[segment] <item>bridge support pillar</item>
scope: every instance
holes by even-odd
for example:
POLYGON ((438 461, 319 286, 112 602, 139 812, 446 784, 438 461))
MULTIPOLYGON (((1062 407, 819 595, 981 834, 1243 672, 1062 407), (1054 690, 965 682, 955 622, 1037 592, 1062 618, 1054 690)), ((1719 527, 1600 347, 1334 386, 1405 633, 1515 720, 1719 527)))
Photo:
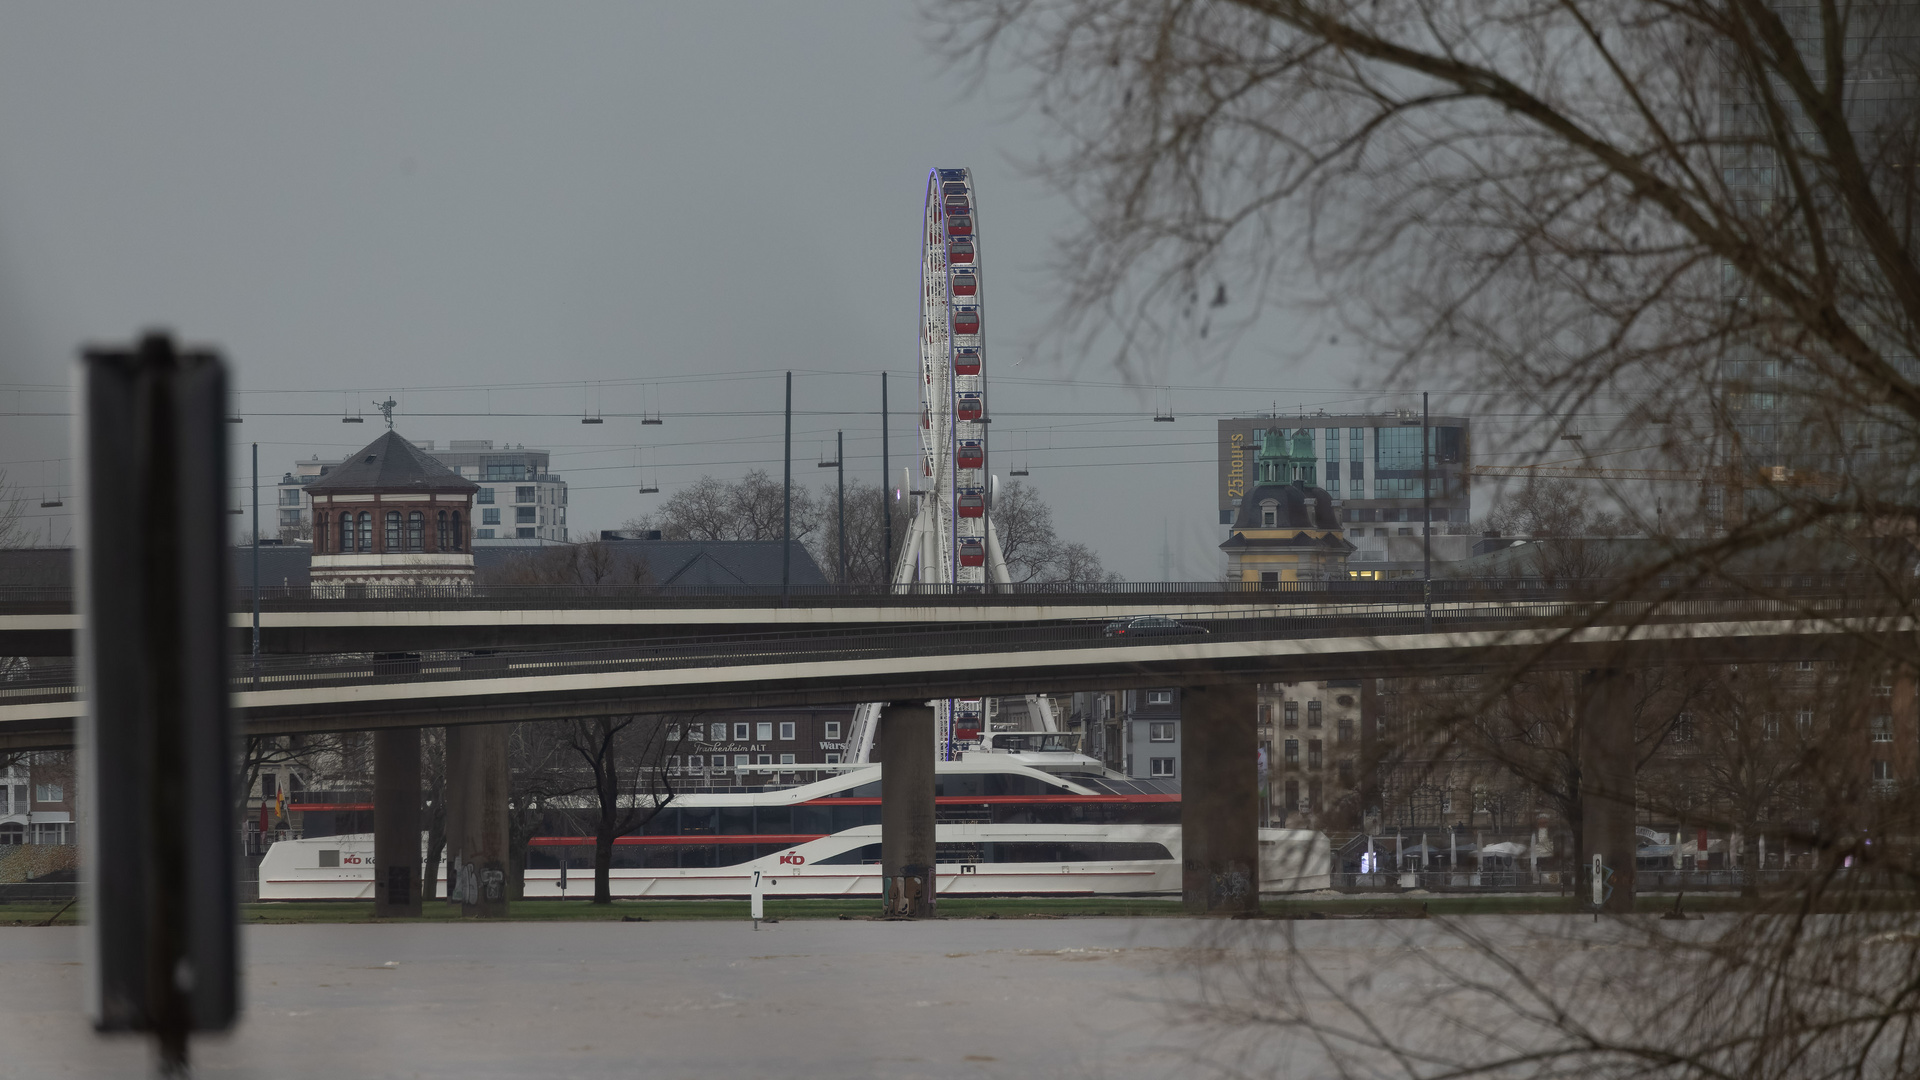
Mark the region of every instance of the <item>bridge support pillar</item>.
POLYGON ((935 748, 935 709, 923 702, 890 702, 883 708, 879 720, 879 742, 883 769, 881 783, 881 835, 885 914, 902 917, 930 917, 936 911, 935 748))
POLYGON ((508 786, 507 733, 503 725, 491 724, 447 728, 446 789, 449 899, 460 902, 463 915, 471 917, 504 917, 508 912, 506 881, 508 866, 508 786))
POLYGON ((416 727, 378 730, 373 735, 374 784, 375 917, 417 916, 421 914, 421 733, 416 727))
POLYGON ((1616 669, 1587 671, 1582 682, 1580 725, 1578 735, 1579 781, 1582 845, 1586 865, 1581 867, 1582 901, 1590 901, 1592 894, 1592 860, 1597 854, 1610 875, 1603 883, 1603 911, 1624 914, 1633 912, 1636 887, 1635 777, 1634 703, 1630 676, 1616 669))
POLYGON ((1182 890, 1185 907, 1190 913, 1223 916, 1259 911, 1259 802, 1257 764, 1256 685, 1251 683, 1222 683, 1183 687, 1181 697, 1181 760, 1182 890))

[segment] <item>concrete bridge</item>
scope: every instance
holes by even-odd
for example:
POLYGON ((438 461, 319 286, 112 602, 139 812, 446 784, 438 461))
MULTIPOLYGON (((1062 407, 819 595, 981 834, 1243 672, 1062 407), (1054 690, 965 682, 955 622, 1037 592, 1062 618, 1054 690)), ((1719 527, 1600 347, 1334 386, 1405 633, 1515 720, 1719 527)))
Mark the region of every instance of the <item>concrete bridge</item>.
MULTIPOLYGON (((449 728, 449 806, 475 807, 464 843, 489 865, 505 842, 481 812, 505 791, 504 722, 625 713, 882 701, 883 799, 913 810, 882 814, 888 867, 933 865, 933 780, 929 699, 1135 687, 1182 686, 1183 834, 1187 902, 1196 911, 1242 911, 1258 905, 1255 682, 1486 672, 1540 664, 1587 671, 1590 685, 1580 726, 1584 846, 1617 874, 1611 909, 1629 909, 1633 893, 1633 749, 1630 704, 1617 675, 1638 667, 1846 656, 1866 635, 1911 634, 1916 620, 1896 611, 1874 611, 1859 595, 1829 593, 1770 598, 1742 592, 1697 592, 1682 600, 1613 602, 1535 586, 1501 597, 1455 595, 1431 605, 1376 597, 1261 605, 1240 599, 1177 614, 1196 628, 1192 634, 1144 639, 1106 636, 1112 600, 1098 600, 1098 618, 1068 618, 1069 604, 949 603, 975 617, 805 631, 722 634, 555 647, 264 657, 258 666, 236 662, 231 704, 249 734, 375 730, 376 834, 391 837, 383 851, 417 853, 418 815, 418 727, 449 728)), ((0 749, 70 746, 81 702, 71 667, 53 663, 0 688, 0 749)), ((915 609, 871 603, 864 613, 915 609)), ((370 622, 384 613, 369 610, 344 614, 370 622)))

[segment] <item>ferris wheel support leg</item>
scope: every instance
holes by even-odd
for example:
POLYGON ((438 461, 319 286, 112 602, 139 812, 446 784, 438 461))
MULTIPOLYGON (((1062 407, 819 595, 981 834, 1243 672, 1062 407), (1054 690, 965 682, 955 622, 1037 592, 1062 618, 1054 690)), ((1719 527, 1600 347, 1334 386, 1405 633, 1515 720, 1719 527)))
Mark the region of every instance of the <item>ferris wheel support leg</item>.
POLYGON ((1010 569, 1005 558, 992 517, 988 516, 986 523, 986 538, 988 562, 988 579, 990 583, 997 585, 1011 584, 1010 569))

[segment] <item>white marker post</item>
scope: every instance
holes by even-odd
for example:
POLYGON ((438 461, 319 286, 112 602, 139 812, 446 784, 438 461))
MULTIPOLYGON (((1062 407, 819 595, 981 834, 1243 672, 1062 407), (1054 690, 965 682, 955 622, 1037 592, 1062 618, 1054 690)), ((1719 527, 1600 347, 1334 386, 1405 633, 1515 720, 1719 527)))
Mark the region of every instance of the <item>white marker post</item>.
POLYGON ((761 886, 762 873, 759 869, 753 872, 750 894, 750 914, 754 924, 754 928, 757 932, 759 922, 764 918, 764 893, 761 886))
POLYGON ((1596 910, 1604 905, 1603 863, 1601 854, 1594 854, 1592 858, 1592 872, 1591 889, 1592 903, 1596 910))

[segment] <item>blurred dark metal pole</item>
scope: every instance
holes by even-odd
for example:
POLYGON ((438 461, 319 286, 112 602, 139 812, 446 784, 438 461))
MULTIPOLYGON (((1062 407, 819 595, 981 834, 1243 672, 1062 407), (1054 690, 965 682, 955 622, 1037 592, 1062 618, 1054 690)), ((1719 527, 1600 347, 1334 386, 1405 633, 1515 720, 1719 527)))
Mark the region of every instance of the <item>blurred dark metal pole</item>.
POLYGON ((843 592, 847 584, 848 565, 846 543, 844 489, 844 452, 843 431, 836 431, 837 505, 838 531, 839 579, 843 592))
POLYGON ((251 557, 251 593, 252 627, 251 669, 253 687, 258 690, 260 653, 260 587, 259 558, 260 538, 259 527, 258 442, 252 444, 252 515, 253 531, 251 557))
POLYGON ((783 508, 782 597, 788 595, 790 584, 791 526, 791 438, 792 372, 788 371, 785 380, 785 415, 783 471, 783 508))
POLYGON ((231 784, 234 748, 228 718, 229 554, 225 363, 211 351, 178 350, 166 334, 150 333, 130 348, 84 350, 80 363, 84 507, 80 558, 83 682, 89 706, 80 723, 82 823, 91 961, 87 976, 87 1007, 99 1031, 151 1031, 157 1037, 161 1075, 186 1075, 189 1032, 225 1029, 238 1013, 236 858, 231 784))
POLYGON ((893 521, 891 507, 893 494, 887 490, 890 486, 889 427, 887 374, 884 370, 881 374, 882 408, 882 427, 880 435, 882 447, 882 482, 880 486, 882 495, 884 527, 883 572, 886 578, 886 584, 890 587, 893 574, 892 551, 893 521))
POLYGON ((1431 432, 1427 391, 1422 393, 1423 525, 1423 573, 1424 631, 1430 633, 1432 629, 1432 596, 1431 553, 1432 522, 1431 507, 1431 432))

